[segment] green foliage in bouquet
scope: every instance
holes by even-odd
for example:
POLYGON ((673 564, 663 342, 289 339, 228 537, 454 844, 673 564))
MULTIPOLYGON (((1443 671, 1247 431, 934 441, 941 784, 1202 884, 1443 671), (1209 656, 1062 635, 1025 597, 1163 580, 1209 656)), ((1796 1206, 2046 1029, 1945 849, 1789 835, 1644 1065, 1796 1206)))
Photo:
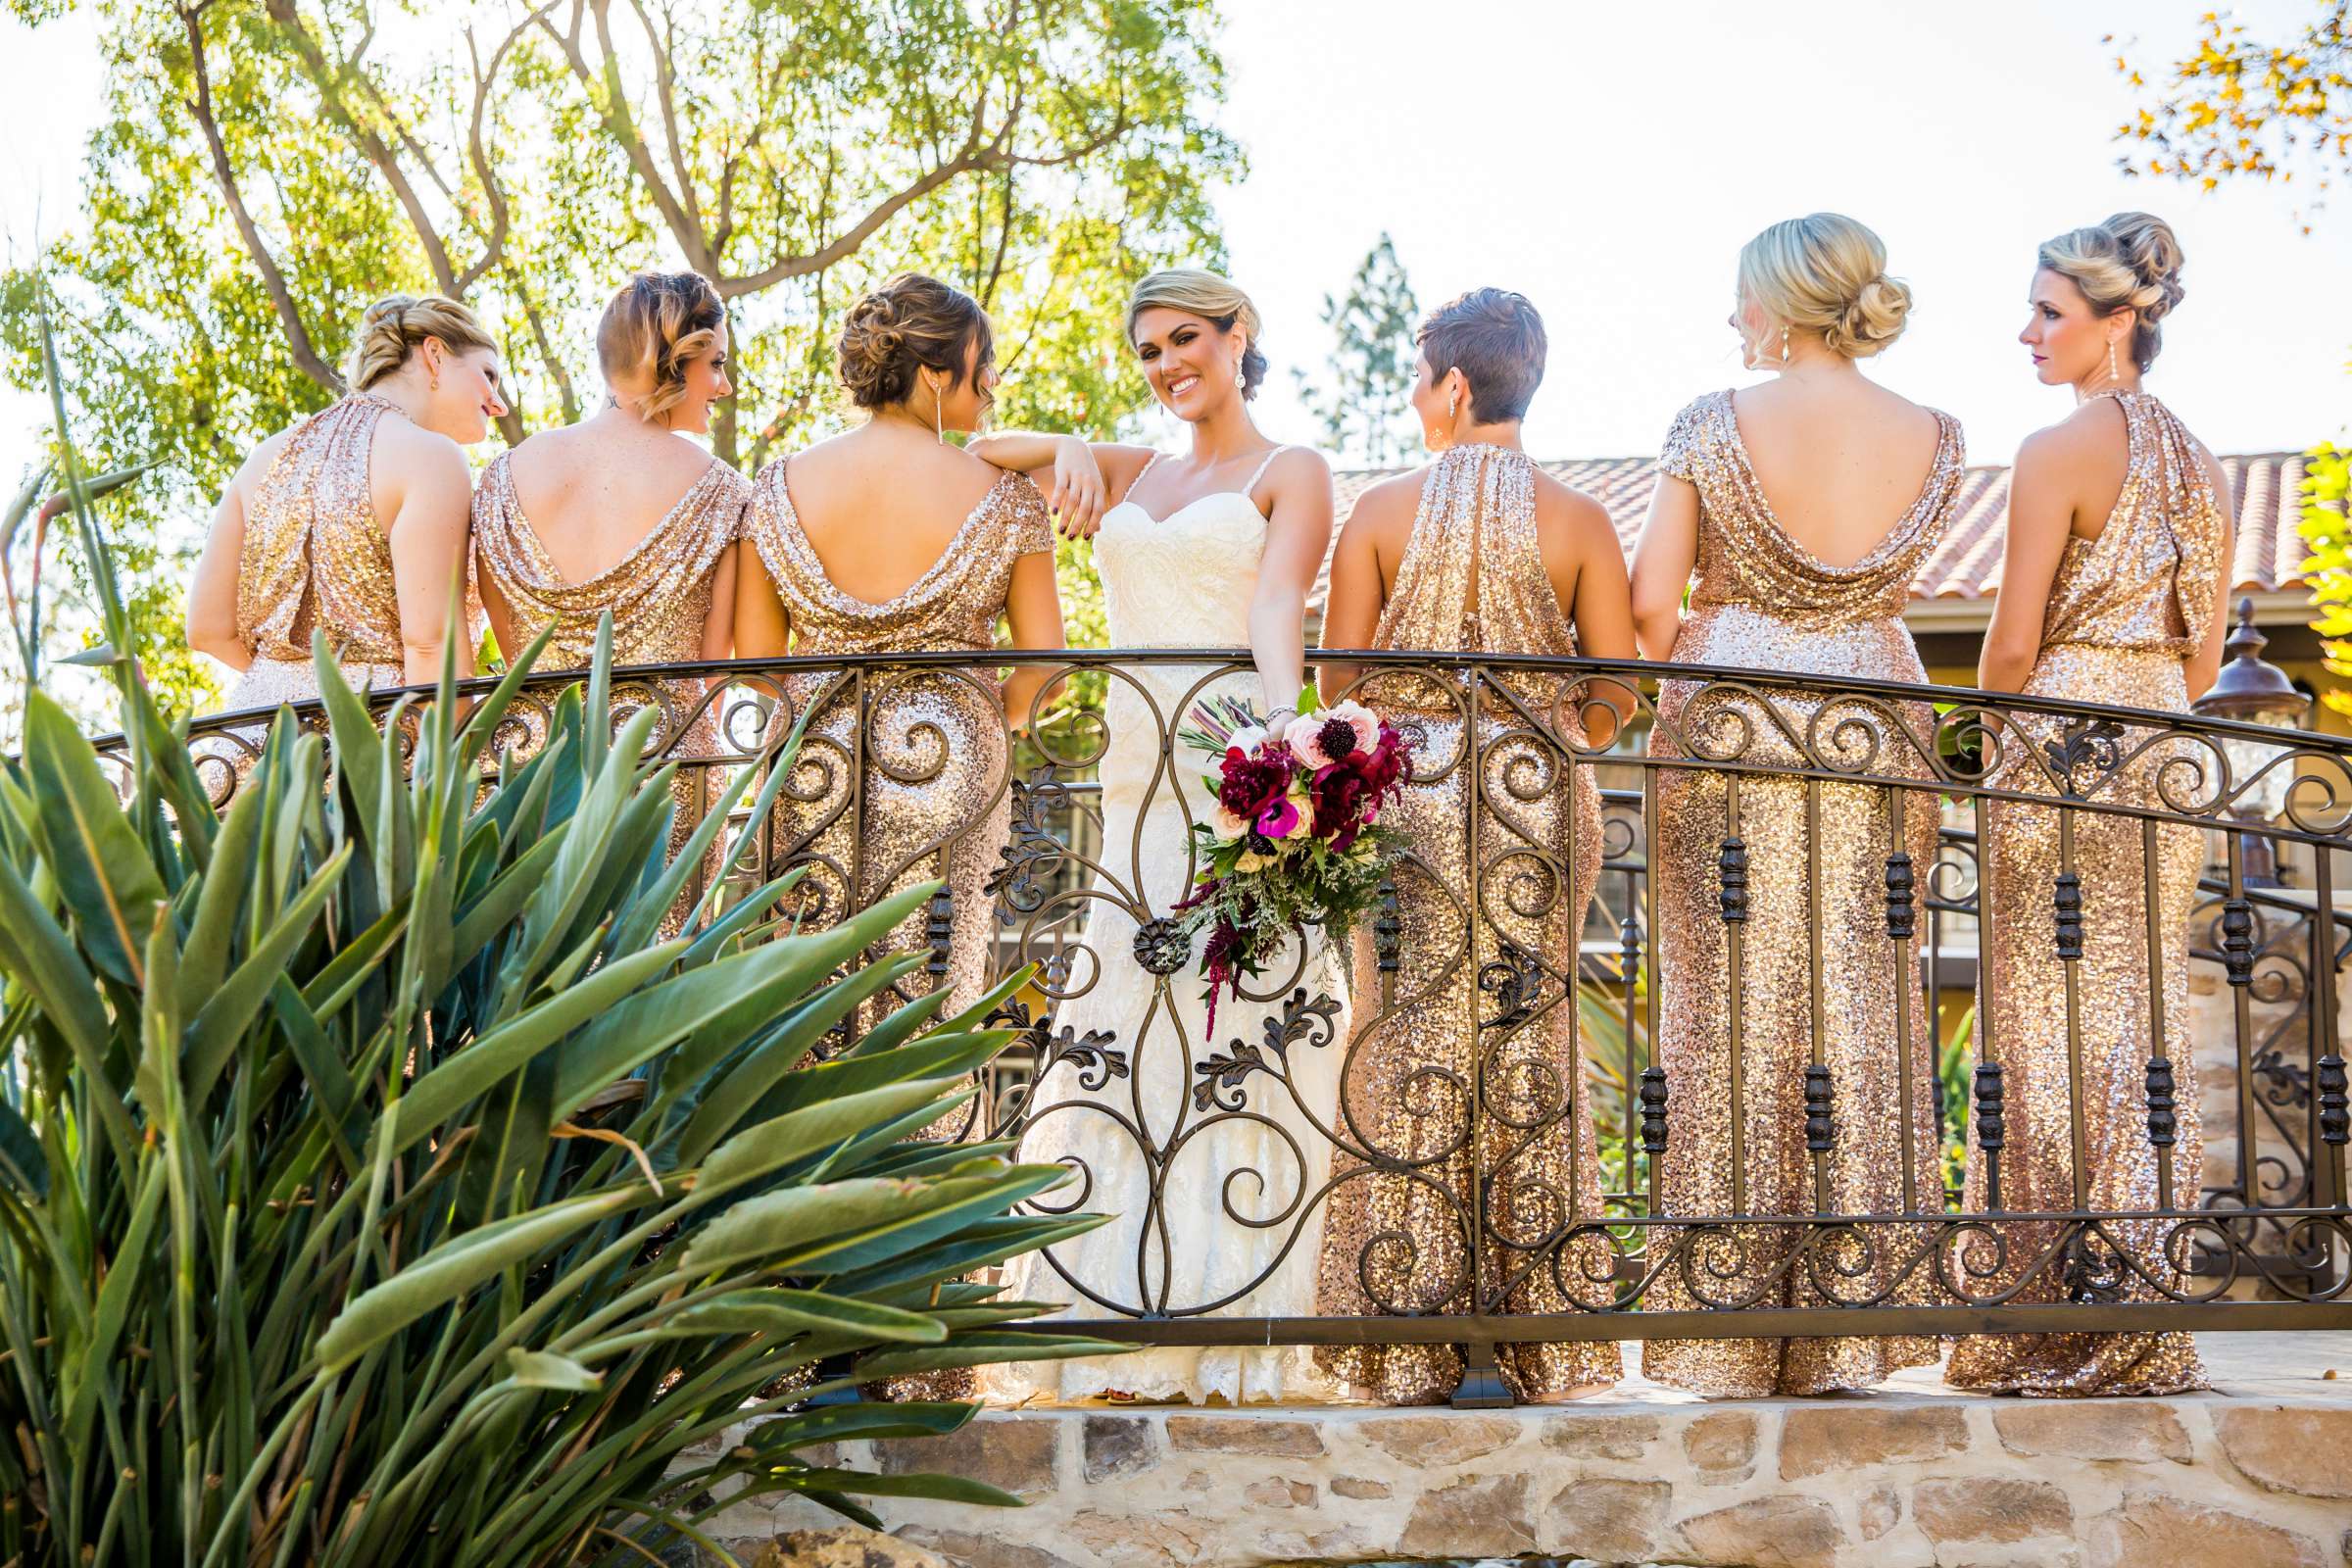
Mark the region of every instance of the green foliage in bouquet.
MULTIPOLYGON (((959 1479, 849 1474, 799 1457, 810 1444, 953 1430, 970 1406, 807 1402, 905 1372, 1114 1348, 1003 1327, 1042 1311, 963 1281, 975 1269, 1092 1224, 1009 1214, 1064 1172, 1007 1162, 1005 1146, 903 1142, 973 1094, 967 1078, 1006 1038, 932 996, 898 1009, 838 1059, 807 1064, 816 1039, 919 959, 843 967, 931 894, 914 888, 826 932, 772 930, 779 879, 721 910, 709 899, 676 937, 661 928, 750 784, 747 770, 672 858, 670 769, 644 760, 650 711, 611 728, 609 629, 590 679, 561 696, 528 759, 485 755, 537 647, 461 722, 449 675, 428 705, 399 704, 379 726, 319 650, 328 736, 304 732, 283 712, 226 812, 216 817, 188 756, 125 659, 109 666, 124 700, 127 776, 116 779, 53 699, 27 691, 25 749, 0 772, 0 1561, 21 1564, 636 1564, 703 1540, 708 1515, 746 1493, 799 1492, 860 1519, 858 1492, 1012 1501, 959 1479), (774 1414, 729 1446, 709 1440, 752 1418, 774 1414)), ((83 541, 97 547, 83 486, 67 470, 83 541)), ((788 769, 773 767, 754 821, 788 769)))

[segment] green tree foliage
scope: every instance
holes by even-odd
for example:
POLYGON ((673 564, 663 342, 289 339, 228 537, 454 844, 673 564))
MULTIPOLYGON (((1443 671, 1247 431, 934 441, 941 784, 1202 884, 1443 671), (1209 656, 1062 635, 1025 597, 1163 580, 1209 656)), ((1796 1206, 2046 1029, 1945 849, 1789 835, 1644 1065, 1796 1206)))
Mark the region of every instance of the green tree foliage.
POLYGON ((110 99, 88 149, 82 213, 31 267, 0 281, 0 346, 14 380, 38 384, 33 306, 44 276, 61 318, 71 412, 94 466, 162 464, 116 522, 140 644, 168 693, 204 690, 173 625, 186 564, 213 498, 253 442, 333 399, 349 331, 368 300, 396 289, 463 298, 496 325, 521 396, 503 437, 578 415, 599 397, 590 344, 596 311, 629 269, 684 264, 713 276, 730 305, 737 396, 715 413, 715 449, 749 469, 839 417, 830 349, 843 311, 864 285, 915 266, 971 288, 997 319, 1006 422, 1108 435, 1145 394, 1114 345, 1119 307, 1134 276, 1167 261, 1220 262, 1206 191, 1241 162, 1207 118, 1224 90, 1211 0, 552 0, 529 9, 466 3, 418 13, 383 0, 103 0, 110 99))
POLYGON ((1412 339, 1421 312, 1389 233, 1383 232, 1357 269, 1344 298, 1326 294, 1320 318, 1335 336, 1327 374, 1318 384, 1297 369, 1293 372, 1302 401, 1323 426, 1330 448, 1376 467, 1396 464, 1414 449, 1415 438, 1406 399, 1413 383, 1416 353, 1412 339))
MULTIPOLYGON (((2118 160, 2129 172, 2194 181, 2209 191, 2227 180, 2293 181, 2299 170, 2309 173, 2315 207, 2352 167, 2352 0, 2312 0, 2309 20, 2283 37, 2259 38, 2235 12, 2203 15, 2193 49, 2166 69, 2162 87, 2151 87, 2147 74, 2120 56, 2115 65, 2148 99, 2116 134, 2132 148, 2118 160)), ((2311 553, 2303 571, 2313 589, 2315 626, 2323 639, 2328 669, 2352 676, 2352 524, 2347 521, 2348 452, 2325 442, 2308 454, 2300 532, 2311 553)), ((2352 695, 2329 691, 2323 699, 2331 710, 2352 714, 2352 695)))

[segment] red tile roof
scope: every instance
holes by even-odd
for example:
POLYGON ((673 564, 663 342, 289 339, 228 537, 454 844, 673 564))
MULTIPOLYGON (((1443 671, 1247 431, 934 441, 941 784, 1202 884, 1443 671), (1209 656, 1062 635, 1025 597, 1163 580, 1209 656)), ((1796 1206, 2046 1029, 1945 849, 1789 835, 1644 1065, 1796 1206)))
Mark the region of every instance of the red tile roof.
MULTIPOLYGON (((2304 551, 2298 533, 2304 462, 2302 453, 2274 452, 2221 457, 2238 506, 2233 591, 2264 592, 2300 587, 2304 551)), ((1958 510, 1936 551, 1912 585, 1914 601, 1969 601, 1988 598, 1997 583, 2008 491, 2006 466, 1977 466, 1967 469, 1958 510)), ((1644 518, 1652 487, 1653 460, 1646 457, 1555 461, 1541 466, 1563 482, 1592 496, 1607 508, 1629 555, 1644 518)), ((1346 470, 1335 475, 1338 514, 1343 521, 1357 496, 1372 484, 1402 469, 1346 470)), ((1324 584, 1319 580, 1314 601, 1319 608, 1324 584)))

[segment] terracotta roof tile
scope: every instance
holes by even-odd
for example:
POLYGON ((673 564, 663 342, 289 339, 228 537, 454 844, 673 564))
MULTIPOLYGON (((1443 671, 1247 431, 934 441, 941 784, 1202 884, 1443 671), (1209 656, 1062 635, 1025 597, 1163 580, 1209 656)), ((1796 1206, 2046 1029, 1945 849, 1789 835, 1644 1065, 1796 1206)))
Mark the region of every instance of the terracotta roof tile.
MULTIPOLYGON (((2259 592, 2300 587, 2304 553, 2298 533, 2304 460, 2301 453, 2276 452, 2221 457, 2236 498, 2238 511, 2233 590, 2259 592)), ((1986 466, 1967 469, 1959 508, 1938 548, 1911 588, 1917 600, 1979 600, 1997 587, 2008 492, 2008 468, 1986 466)), ((1542 463, 1545 471, 1606 506, 1629 556, 1646 513, 1652 484, 1653 459, 1614 458, 1542 463)), ((1338 515, 1343 521, 1357 497, 1373 483, 1404 469, 1347 470, 1335 474, 1338 515)), ((1319 612, 1328 575, 1328 560, 1313 598, 1319 612)))

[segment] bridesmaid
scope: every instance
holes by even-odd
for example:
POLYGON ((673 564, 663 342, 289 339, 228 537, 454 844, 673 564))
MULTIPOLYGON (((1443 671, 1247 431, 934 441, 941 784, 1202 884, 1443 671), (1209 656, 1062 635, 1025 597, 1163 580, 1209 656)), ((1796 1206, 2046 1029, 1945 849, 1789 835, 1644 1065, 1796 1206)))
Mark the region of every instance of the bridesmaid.
MULTIPOLYGON (((696 272, 645 273, 633 277, 609 303, 598 328, 598 354, 609 394, 606 408, 578 424, 537 433, 490 465, 473 498, 472 518, 478 594, 501 652, 511 659, 543 630, 554 628, 537 670, 581 669, 592 662, 601 616, 612 614, 614 666, 726 658, 732 634, 736 545, 751 486, 736 470, 688 436, 708 433, 711 402, 732 395, 724 307, 711 283, 696 272)), ((657 732, 667 755, 683 759, 713 757, 721 750, 706 681, 687 679, 653 682, 645 691, 664 713, 657 732)), ((672 783, 680 807, 670 834, 673 851, 690 836, 704 809, 712 769, 685 766, 672 783)), ((668 924, 672 930, 703 890, 690 886, 668 924)))
MULTIPOLYGON (((864 424, 763 467, 758 479, 737 599, 738 658, 992 650, 999 621, 1008 617, 1013 647, 1048 650, 1064 646, 1049 520, 1034 483, 969 456, 944 436, 976 429, 994 402, 993 332, 973 298, 928 275, 900 273, 851 306, 837 346, 841 380, 864 424)), ((931 948, 933 962, 867 1006, 861 1024, 938 987, 948 989, 954 1010, 985 990, 993 929, 987 882, 1008 834, 1006 719, 1023 720, 1046 669, 1026 663, 1000 681, 964 668, 792 676, 777 725, 810 711, 799 764, 776 808, 784 865, 810 866, 799 889, 801 919, 828 923, 910 884, 944 878, 943 906, 913 917, 875 947, 878 955, 931 948)))
MULTIPOLYGON (((2179 713, 2216 679, 2222 653, 2231 534, 2227 475, 2177 416, 2140 385, 2160 347, 2161 323, 2182 297, 2180 246, 2162 219, 2125 212, 2041 246, 2024 332, 2041 383, 2073 387, 2077 411, 2022 444, 2013 472, 2003 570, 1978 680, 1985 689, 2063 698, 2094 690, 2103 702, 2179 713)), ((2085 810, 2074 814, 2071 866, 2082 882, 2083 948, 2076 969, 2087 1165, 2080 1198, 2072 1159, 2067 966, 2056 957, 2047 913, 2062 860, 2058 812, 1996 803, 1987 808, 1986 1054, 2004 1069, 2007 1140, 1998 1156, 2002 1207, 2019 1211, 2158 1209, 2161 1198, 2143 1090, 2150 1055, 2172 1062, 2178 1129, 2172 1158, 2192 1203, 2203 1162, 2199 1103, 2187 1027, 2188 930, 2205 851, 2201 829, 2178 824, 2158 827, 2157 901, 2168 944, 2161 957, 2165 1038, 2152 1042, 2145 848, 2139 819, 2085 810)), ((2050 1396, 2163 1395, 2209 1387, 2189 1334, 2174 1332, 1973 1336, 1955 1347, 1946 1379, 1958 1388, 2050 1396)), ((2156 771, 2177 749, 2158 746, 2089 791, 2095 803, 2160 808, 2156 771)), ((2026 720, 1993 786, 2049 794, 2048 775, 2021 753, 2058 737, 2057 719, 2026 720)), ((2115 1270, 2103 1248, 2085 1257, 2048 1260, 2018 1298, 2060 1300, 2067 1265, 2079 1261, 2096 1278, 2115 1270)), ((2173 1282, 2158 1221, 2112 1227, 2141 1268, 2173 1282)), ((2059 1240, 2049 1226, 2007 1226, 2011 1259, 2003 1286, 2059 1240)), ((1985 1208, 1987 1154, 1971 1151, 1966 1208, 1985 1208)), ((2126 1270, 2121 1300, 2163 1298, 2126 1270)), ((2116 742, 2125 756, 2151 737, 2138 729, 2116 742)))
MULTIPOLYGON (((505 413, 496 345, 468 309, 445 298, 393 295, 368 307, 344 372, 350 394, 254 449, 223 493, 193 575, 186 611, 187 644, 240 672, 223 706, 234 710, 317 697, 311 634, 322 630, 347 680, 362 688, 430 683, 440 676, 452 592, 464 563, 470 478, 462 447, 484 440, 491 419, 505 413)), ((471 674, 470 648, 459 648, 459 675, 471 674)))
MULTIPOLYGON (((971 432, 988 414, 997 381, 990 321, 971 296, 924 274, 900 273, 850 307, 838 348, 841 380, 864 424, 764 467, 758 481, 738 596, 739 658, 991 651, 999 619, 1008 619, 1014 648, 1052 650, 1064 646, 1050 521, 1035 484, 948 444, 946 431, 971 432)), ((929 948, 932 960, 864 1006, 834 1051, 904 1003, 944 988, 948 1012, 972 1004, 987 987, 994 926, 988 882, 1009 834, 1007 714, 1025 715, 1045 671, 1031 663, 1000 682, 969 667, 806 673, 787 678, 778 730, 807 714, 800 760, 776 807, 778 868, 805 863, 798 918, 827 924, 909 885, 942 879, 946 892, 873 946, 868 959, 929 948)), ((929 1399, 967 1398, 976 1384, 969 1368, 888 1379, 887 1397, 929 1399)), ((926 1130, 922 1137, 956 1139, 974 1118, 967 1109, 926 1130)))
MULTIPOLYGON (((1574 1021, 1575 956, 1602 854, 1598 790, 1592 769, 1569 764, 1605 747, 1632 699, 1622 686, 1513 676, 1506 691, 1471 692, 1452 680, 1374 670, 1350 694, 1418 734, 1411 783, 1383 822, 1402 829, 1410 848, 1395 876, 1401 939, 1397 972, 1386 982, 1368 933, 1355 944, 1353 987, 1359 1009, 1387 999, 1353 1041, 1343 1075, 1337 1137, 1411 1174, 1381 1174, 1346 1152, 1336 1154, 1322 1254, 1320 1311, 1330 1316, 1396 1312, 1565 1312, 1613 1299, 1613 1252, 1603 1242, 1559 1240, 1603 1218, 1597 1154, 1574 1021), (1451 1117, 1408 1110, 1434 1084, 1471 1084, 1481 1073, 1482 974, 1515 949, 1541 966, 1533 1017, 1488 1049, 1482 1067, 1491 1112, 1476 1159, 1460 1132, 1467 1100, 1453 1097, 1451 1117), (1474 1299, 1468 1244, 1481 1171, 1488 1182, 1474 1299)), ((1629 659, 1636 656, 1624 556, 1605 508, 1538 469, 1521 449, 1521 419, 1545 368, 1546 338, 1539 314, 1522 295, 1484 287, 1439 309, 1422 321, 1412 401, 1436 463, 1374 486, 1357 501, 1336 547, 1324 634, 1325 647, 1629 659)), ((1439 1403, 1455 1390, 1465 1363, 1455 1346, 1350 1346, 1318 1352, 1322 1366, 1362 1396, 1393 1403, 1439 1403)), ((1502 1378, 1521 1400, 1556 1400, 1607 1388, 1623 1373, 1614 1342, 1497 1346, 1502 1378)), ((1334 692, 1352 670, 1325 663, 1334 692)))
MULTIPOLYGON (((1658 769, 1654 874, 1661 1006, 1658 1048, 1670 1094, 1661 1211, 1681 1215, 1939 1212, 1940 1176, 1932 1102, 1936 1038, 1886 936, 1886 864, 1898 852, 1920 868, 1935 863, 1936 793, 1743 775, 1672 765, 1658 769), (1806 1073, 1826 1066, 1835 1133, 1826 1154, 1808 1154, 1806 1073), (1734 973, 1721 867, 1745 846, 1739 968, 1734 973)), ((1900 335, 1909 290, 1886 274, 1879 237, 1848 217, 1822 213, 1773 224, 1741 251, 1736 316, 1747 365, 1778 372, 1768 384, 1702 396, 1674 420, 1631 581, 1638 638, 1650 659, 1923 684, 1926 672, 1900 617, 1909 585, 1942 530, 1959 492, 1964 452, 1958 422, 1877 386, 1857 367, 1900 335)), ((1934 776, 1901 727, 1924 739, 1934 732, 1926 705, 1884 706, 1814 691, 1763 687, 1773 706, 1710 682, 1669 681, 1662 686, 1651 756, 1934 776)), ((1685 1309, 1735 1299, 1768 1307, 1831 1305, 1817 1280, 1833 1278, 1842 1298, 1909 1298, 1893 1267, 1926 1242, 1903 1225, 1862 1225, 1868 1258, 1829 1250, 1790 1261, 1801 1228, 1747 1225, 1710 1234, 1652 1227, 1650 1309, 1685 1309)), ((1903 1366, 1936 1361, 1937 1342, 1917 1337, 1647 1342, 1643 1371, 1655 1380, 1713 1396, 1806 1395, 1872 1386, 1903 1366)))

